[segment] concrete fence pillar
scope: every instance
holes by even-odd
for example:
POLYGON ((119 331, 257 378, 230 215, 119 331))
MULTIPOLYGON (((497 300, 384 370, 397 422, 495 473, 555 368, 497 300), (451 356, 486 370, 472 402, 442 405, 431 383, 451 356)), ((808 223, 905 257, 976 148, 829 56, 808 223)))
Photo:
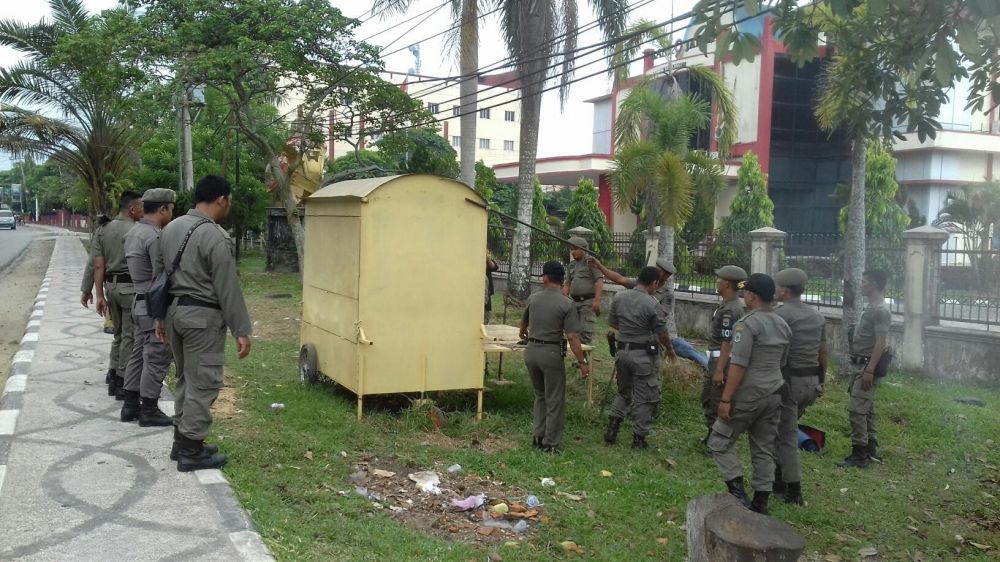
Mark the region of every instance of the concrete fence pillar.
POLYGON ((770 227, 765 227, 750 232, 751 244, 751 273, 764 273, 773 277, 780 269, 780 252, 786 236, 786 232, 770 227))
POLYGON ((593 231, 585 227, 581 226, 577 226, 567 231, 568 237, 580 237, 584 239, 590 244, 593 240, 593 231))
POLYGON ((923 226, 906 231, 903 236, 906 241, 905 271, 904 318, 903 343, 901 353, 897 354, 902 368, 913 370, 923 370, 925 363, 924 359, 925 327, 936 324, 938 313, 938 285, 940 262, 940 248, 949 236, 947 232, 932 226, 923 226))

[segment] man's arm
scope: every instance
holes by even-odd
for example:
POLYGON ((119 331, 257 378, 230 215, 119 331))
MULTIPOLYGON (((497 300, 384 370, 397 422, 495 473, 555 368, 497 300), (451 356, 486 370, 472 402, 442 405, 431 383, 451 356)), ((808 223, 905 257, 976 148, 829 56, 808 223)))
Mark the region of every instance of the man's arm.
POLYGON ((720 346, 720 356, 713 374, 712 381, 715 386, 723 386, 725 369, 730 360, 732 351, 732 327, 737 319, 733 318, 731 312, 725 311, 721 313, 720 322, 723 322, 722 336, 723 340, 720 346))
POLYGON ((732 362, 729 366, 728 375, 722 393, 718 410, 719 417, 727 422, 731 419, 730 415, 733 397, 741 383, 750 362, 754 338, 753 332, 745 324, 741 323, 733 328, 733 340, 729 342, 732 353, 732 362))
POLYGON ((603 278, 600 278, 595 281, 595 296, 593 301, 592 308, 595 314, 599 316, 601 312, 601 307, 603 292, 603 278))
POLYGON ((590 373, 590 368, 585 355, 582 349, 581 342, 579 334, 575 332, 571 332, 566 334, 570 349, 577 360, 581 373, 581 377, 585 379, 589 377, 590 373))
POLYGON ((486 272, 491 273, 497 271, 499 268, 496 262, 492 258, 488 256, 486 260, 486 272))
POLYGON ((887 342, 887 335, 876 335, 874 348, 865 368, 862 379, 862 389, 867 391, 873 386, 874 378, 874 371, 884 352, 887 342))
POLYGON ((589 261, 590 265, 597 268, 602 274, 606 278, 613 283, 627 287, 632 284, 631 283, 630 279, 613 270, 606 268, 596 257, 590 256, 589 261))
POLYGON ((720 418, 728 423, 731 419, 730 415, 733 397, 737 389, 741 383, 746 371, 746 367, 739 365, 731 365, 729 369, 728 376, 722 394, 717 414, 720 418))
POLYGON ((526 340, 528 336, 529 314, 530 308, 525 308, 520 324, 519 335, 522 340, 526 340))
POLYGON ((251 345, 249 337, 252 331, 252 325, 246 306, 237 274, 235 260, 231 254, 226 238, 220 237, 211 243, 209 250, 209 263, 211 267, 213 288, 223 314, 224 321, 236 338, 238 346, 238 355, 241 359, 247 356, 250 352, 251 345))

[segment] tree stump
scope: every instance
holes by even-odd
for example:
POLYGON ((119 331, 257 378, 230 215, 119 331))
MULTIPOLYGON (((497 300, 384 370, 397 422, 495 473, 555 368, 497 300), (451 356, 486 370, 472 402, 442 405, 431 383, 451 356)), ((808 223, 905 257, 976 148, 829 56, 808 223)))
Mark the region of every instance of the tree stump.
POLYGON ((689 562, 797 562, 805 546, 804 538, 792 527, 777 519, 755 513, 745 508, 727 493, 697 498, 688 504, 687 515, 689 562))

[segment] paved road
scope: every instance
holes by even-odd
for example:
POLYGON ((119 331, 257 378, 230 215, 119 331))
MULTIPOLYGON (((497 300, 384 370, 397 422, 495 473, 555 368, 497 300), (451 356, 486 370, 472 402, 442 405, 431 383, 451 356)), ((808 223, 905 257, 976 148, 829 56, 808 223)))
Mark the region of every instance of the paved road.
POLYGON ((0 230, 0 270, 2 270, 14 260, 30 243, 34 237, 41 233, 40 231, 33 228, 20 227, 16 230, 0 230))

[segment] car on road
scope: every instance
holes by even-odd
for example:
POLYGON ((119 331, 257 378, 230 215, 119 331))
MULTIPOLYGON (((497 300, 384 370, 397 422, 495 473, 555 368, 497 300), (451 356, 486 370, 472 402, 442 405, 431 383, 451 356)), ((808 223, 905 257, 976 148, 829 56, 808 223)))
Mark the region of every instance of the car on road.
POLYGON ((6 228, 12 230, 16 230, 16 218, 12 211, 8 209, 0 209, 0 228, 6 228))

